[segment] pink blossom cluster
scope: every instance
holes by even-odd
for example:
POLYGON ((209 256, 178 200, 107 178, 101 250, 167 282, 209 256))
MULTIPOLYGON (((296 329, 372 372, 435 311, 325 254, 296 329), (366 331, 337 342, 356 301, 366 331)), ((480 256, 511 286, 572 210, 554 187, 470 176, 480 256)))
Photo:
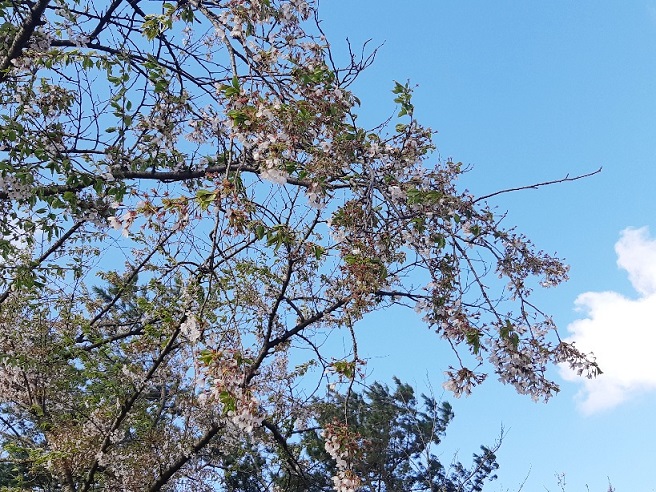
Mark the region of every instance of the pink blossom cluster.
POLYGON ((321 434, 325 442, 325 449, 331 457, 335 460, 337 468, 337 473, 332 477, 334 488, 337 492, 353 492, 357 491, 360 485, 361 481, 353 471, 351 467, 350 461, 353 457, 357 445, 353 436, 346 425, 335 422, 335 423, 326 425, 321 434))
POLYGON ((245 372, 247 368, 248 355, 238 350, 225 350, 215 352, 212 357, 212 361, 208 368, 208 377, 210 381, 209 398, 213 401, 219 403, 232 423, 245 432, 250 433, 260 426, 264 417, 259 410, 259 403, 252 390, 245 386, 245 372))

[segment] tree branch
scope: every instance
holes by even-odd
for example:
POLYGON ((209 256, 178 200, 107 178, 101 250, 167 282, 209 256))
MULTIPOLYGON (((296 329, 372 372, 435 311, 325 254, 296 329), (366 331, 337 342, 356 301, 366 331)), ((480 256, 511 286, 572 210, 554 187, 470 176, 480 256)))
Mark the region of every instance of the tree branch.
POLYGON ((280 344, 283 343, 302 331, 308 326, 313 324, 320 320, 326 315, 338 309, 348 303, 349 299, 342 299, 327 308, 304 320, 293 328, 284 332, 284 333, 267 343, 258 358, 250 368, 245 380, 245 384, 248 384, 255 376, 261 364, 264 360, 267 354, 273 349, 280 344))
POLYGON ((544 186, 573 181, 593 176, 603 171, 601 166, 599 169, 589 173, 572 177, 568 174, 563 178, 514 188, 505 189, 486 195, 477 198, 473 203, 475 203, 501 194, 530 189, 537 189, 544 186))
MULTIPOLYGON (((92 326, 102 318, 120 298, 128 285, 135 279, 137 275, 150 260, 161 246, 167 242, 173 235, 176 231, 175 229, 171 231, 162 239, 158 243, 137 267, 133 269, 129 276, 120 288, 112 300, 90 321, 89 326, 92 326)), ((79 336, 77 342, 80 343, 84 340, 79 340, 79 336)))
POLYGON ((37 27, 41 23, 41 18, 51 0, 40 0, 34 4, 27 20, 15 37, 13 42, 4 58, 0 63, 0 83, 4 82, 7 78, 9 74, 9 69, 12 61, 20 56, 22 51, 37 27))
POLYGON ((135 392, 121 405, 119 413, 115 418, 106 434, 92 465, 89 470, 85 481, 81 488, 81 492, 88 492, 93 485, 95 474, 100 467, 98 455, 103 453, 108 449, 111 444, 111 436, 121 425, 126 418, 145 388, 147 383, 153 376, 164 360, 173 349, 177 338, 180 333, 180 327, 184 319, 179 322, 177 327, 174 331, 160 354, 154 362, 152 366, 144 377, 142 382, 138 388, 135 388, 135 392))
POLYGON ((162 490, 162 487, 167 484, 171 477, 185 465, 190 459, 198 454, 223 427, 213 423, 204 436, 200 438, 192 448, 190 452, 186 452, 180 455, 166 470, 162 472, 158 479, 153 482, 147 490, 154 492, 162 490))
MULTIPOLYGON (((52 244, 50 248, 38 258, 31 263, 30 267, 35 268, 48 258, 53 253, 63 245, 67 239, 71 237, 82 225, 85 221, 78 221, 71 228, 56 241, 52 244)), ((8 289, 0 295, 0 309, 3 302, 6 300, 10 293, 14 284, 15 280, 10 284, 8 289)))
POLYGON ((269 430, 277 443, 279 444, 287 455, 291 466, 296 469, 297 475, 305 481, 307 481, 307 478, 300 464, 290 450, 286 439, 280 432, 276 425, 272 423, 265 419, 262 422, 262 426, 269 430))

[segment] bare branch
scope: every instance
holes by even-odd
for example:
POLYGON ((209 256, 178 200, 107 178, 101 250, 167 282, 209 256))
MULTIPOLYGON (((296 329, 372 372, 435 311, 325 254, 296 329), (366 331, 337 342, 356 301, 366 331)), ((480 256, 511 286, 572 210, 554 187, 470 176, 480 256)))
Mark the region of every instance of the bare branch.
POLYGON ((537 189, 541 187, 556 184, 575 181, 595 175, 602 171, 602 166, 600 168, 592 172, 572 177, 568 174, 563 178, 553 180, 519 187, 505 189, 486 195, 481 196, 474 200, 474 203, 485 200, 498 195, 518 191, 533 189, 537 189))

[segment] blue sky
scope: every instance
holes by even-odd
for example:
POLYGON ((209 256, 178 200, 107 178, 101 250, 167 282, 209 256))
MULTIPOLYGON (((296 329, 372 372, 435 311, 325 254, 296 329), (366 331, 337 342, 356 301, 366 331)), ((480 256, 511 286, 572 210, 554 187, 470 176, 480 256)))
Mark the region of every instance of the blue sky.
MULTIPOLYGON (((609 477, 617 491, 656 491, 653 460, 656 455, 656 428, 652 417, 656 403, 656 320, 656 195, 652 189, 656 178, 656 1, 555 0, 544 2, 410 0, 406 2, 383 0, 321 0, 320 13, 335 51, 343 54, 347 35, 355 47, 372 38, 372 45, 384 43, 373 66, 364 73, 354 89, 362 101, 361 123, 378 122, 393 114, 392 80, 417 84, 414 100, 418 119, 438 132, 435 141, 441 155, 474 166, 462 184, 477 194, 590 172, 603 165, 603 173, 585 180, 500 196, 491 203, 509 212, 506 225, 515 224, 543 249, 563 256, 572 267, 568 284, 536 294, 537 300, 558 322, 563 336, 574 337, 582 348, 595 351, 606 374, 589 384, 554 369, 554 376, 562 385, 562 393, 547 404, 537 404, 492 381, 467 398, 452 400, 457 417, 447 436, 444 460, 460 448, 463 460, 478 444, 495 440, 502 423, 508 433, 499 455, 499 479, 489 491, 517 491, 528 474, 523 490, 559 490, 553 474, 566 473, 567 491, 606 491, 609 477)), ((394 374, 424 389, 429 385, 441 396, 442 372, 448 365, 448 351, 410 314, 384 313, 364 323, 360 349, 370 356, 371 379, 389 380, 394 374)))

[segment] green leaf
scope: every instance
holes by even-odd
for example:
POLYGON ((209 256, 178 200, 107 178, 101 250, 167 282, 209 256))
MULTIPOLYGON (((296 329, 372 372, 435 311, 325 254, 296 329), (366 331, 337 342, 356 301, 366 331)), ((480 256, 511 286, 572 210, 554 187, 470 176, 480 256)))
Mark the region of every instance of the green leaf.
POLYGON ((155 93, 159 93, 163 92, 167 90, 169 85, 168 81, 167 81, 163 79, 159 79, 155 84, 155 93))
POLYGON ((210 350, 205 349, 199 354, 198 358, 201 363, 207 366, 208 366, 213 362, 214 358, 214 353, 210 350))
POLYGON ((415 230, 420 234, 424 232, 426 228, 425 224, 425 220, 424 217, 416 217, 411 220, 411 221, 414 226, 415 230))
POLYGON ((466 335, 466 341, 471 346, 473 354, 478 354, 480 350, 480 331, 473 329, 468 331, 466 335))
POLYGON ((206 189, 201 189, 196 192, 196 202, 198 203, 202 210, 207 210, 214 202, 216 200, 217 194, 215 191, 205 190, 206 189))
POLYGON ((520 341, 519 335, 514 331, 514 327, 510 320, 506 320, 505 325, 500 328, 500 335, 501 339, 506 340, 510 342, 514 349, 517 349, 520 341))
POLYGON ((405 92, 406 88, 397 81, 395 81, 395 86, 393 90, 391 91, 395 94, 400 94, 404 92, 405 92))
POLYGON ((226 97, 231 98, 231 97, 239 95, 240 91, 239 89, 229 85, 223 85, 219 87, 222 92, 223 92, 226 97))
POLYGON ((446 245, 446 240, 444 236, 440 234, 433 234, 435 235, 431 236, 431 240, 435 243, 438 249, 443 249, 446 245))
POLYGON ((226 391, 222 391, 219 395, 219 401, 223 404, 224 412, 236 411, 236 400, 234 396, 230 393, 226 391))
POLYGON ((343 258, 345 262, 349 265, 353 265, 361 262, 361 257, 356 255, 350 254, 346 254, 343 258))
POLYGON ((180 13, 180 17, 184 22, 191 23, 195 20, 195 18, 193 10, 189 4, 182 9, 180 13))
POLYGON ((349 379, 353 379, 355 372, 355 362, 351 361, 337 361, 332 364, 334 369, 336 373, 344 376, 349 379))

